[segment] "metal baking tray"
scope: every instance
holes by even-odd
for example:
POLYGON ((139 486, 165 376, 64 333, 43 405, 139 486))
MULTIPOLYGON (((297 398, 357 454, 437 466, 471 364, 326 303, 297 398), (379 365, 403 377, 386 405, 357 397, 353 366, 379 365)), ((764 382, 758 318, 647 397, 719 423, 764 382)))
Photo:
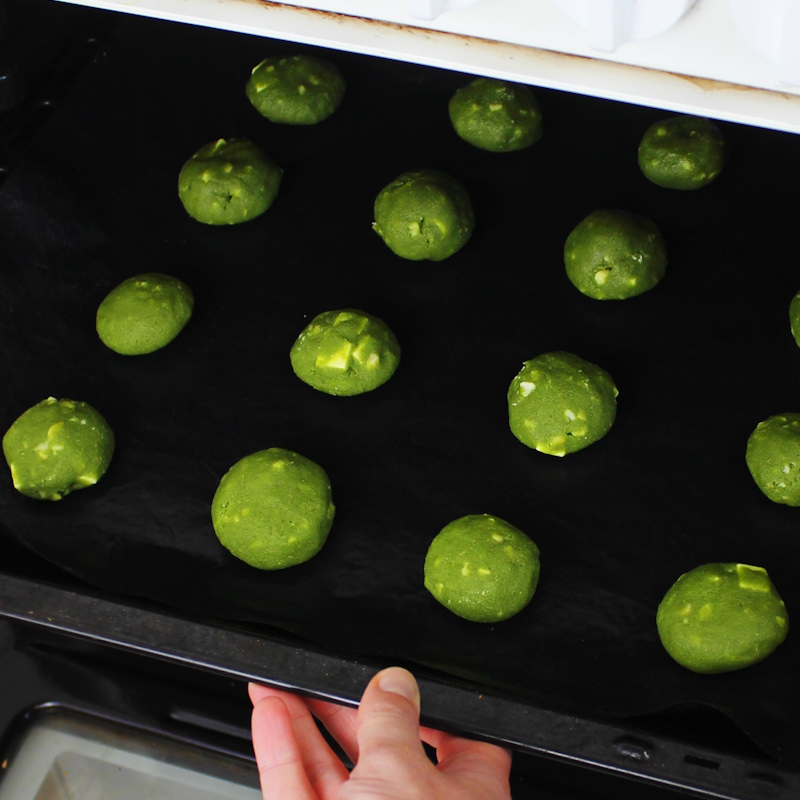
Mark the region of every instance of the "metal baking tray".
POLYGON ((663 112, 539 89, 546 134, 533 149, 499 156, 474 149, 453 135, 445 105, 465 75, 340 52, 317 52, 336 61, 349 82, 346 101, 333 117, 315 128, 281 128, 259 117, 243 95, 248 71, 265 55, 309 50, 300 44, 122 16, 11 169, 0 191, 0 248, 4 261, 1 426, 47 395, 85 399, 103 412, 118 435, 115 459, 99 485, 53 504, 33 501, 0 484, 3 545, 41 565, 4 578, 2 614, 165 658, 354 703, 371 669, 399 661, 421 673, 428 722, 527 751, 719 798, 797 795, 800 701, 794 685, 799 646, 794 635, 764 663, 724 676, 695 676, 672 663, 658 643, 653 617, 661 596, 681 572, 706 561, 741 561, 766 566, 792 612, 799 602, 793 568, 798 556, 796 510, 772 505, 754 486, 743 461, 745 440, 758 421, 799 402, 800 353, 788 330, 788 303, 800 284, 792 259, 799 141, 792 135, 726 123, 732 156, 722 177, 698 193, 671 193, 646 182, 635 163, 638 139, 663 112), (219 478, 237 458, 274 444, 297 450, 324 465, 332 480, 337 517, 324 551, 307 564, 277 573, 256 572, 228 555, 214 538, 208 508, 219 478), (504 517, 533 536, 542 551, 542 580, 531 606, 498 626, 466 623, 436 604, 421 585, 426 546, 445 523, 461 514, 485 512, 504 517), (607 368, 620 388, 618 419, 605 440, 562 460, 529 451, 507 431, 505 390, 524 359, 554 349, 571 350, 607 368), (565 277, 560 249, 572 226, 596 207, 625 207, 657 220, 667 240, 671 263, 662 285, 637 299, 602 304, 579 295, 565 277), (468 187, 476 207, 477 231, 466 248, 444 263, 410 263, 394 257, 371 230, 373 197, 396 174, 422 165, 447 170, 468 187), (316 393, 292 375, 287 350, 308 319, 322 310, 361 307, 387 320, 403 346, 403 363, 387 385, 361 398, 335 398, 316 393), (186 216, 176 196, 177 173, 185 159, 208 140, 239 135, 256 140, 286 170, 281 193, 267 215, 224 230, 200 225, 186 216), (177 274, 193 286, 196 316, 175 343, 151 356, 125 359, 105 349, 94 334, 94 310, 107 291, 128 275, 154 270, 177 274), (709 713, 716 723, 707 741, 696 737, 709 713))

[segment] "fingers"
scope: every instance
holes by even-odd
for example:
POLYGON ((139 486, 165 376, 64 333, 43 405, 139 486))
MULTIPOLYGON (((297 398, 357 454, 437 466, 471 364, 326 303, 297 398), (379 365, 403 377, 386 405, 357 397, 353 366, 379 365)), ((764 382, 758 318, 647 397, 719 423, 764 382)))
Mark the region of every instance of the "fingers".
POLYGON ((369 683, 363 695, 357 717, 357 735, 359 758, 353 776, 388 783, 407 781, 413 777, 415 783, 434 772, 433 766, 425 754, 420 738, 419 724, 420 696, 416 681, 408 671, 393 666, 377 674, 369 683))
POLYGON ((438 764, 437 771, 464 786, 472 786, 476 797, 501 798, 510 798, 510 787, 509 783, 512 758, 510 752, 498 746, 483 742, 469 740, 441 732, 436 743, 438 764))
POLYGON ((250 683, 248 686, 248 693, 251 701, 254 705, 261 699, 265 697, 279 697, 290 712, 291 719, 300 719, 304 716, 308 716, 308 711, 305 699, 295 694, 275 688, 258 684, 250 683))
POLYGON ((456 796, 510 800, 510 785, 511 754, 505 749, 486 743, 466 739, 419 726, 420 698, 418 687, 412 675, 403 669, 389 668, 375 676, 365 691, 359 711, 357 732, 360 754, 357 769, 359 776, 391 783, 416 786, 429 796, 456 796), (434 767, 423 751, 421 739, 437 747, 438 766, 434 767))
MULTIPOLYGON (((306 704, 313 714, 325 727, 340 745, 352 764, 356 763, 358 759, 357 726, 357 708, 348 707, 332 702, 314 699, 305 699, 306 704)), ((419 726, 420 739, 426 744, 438 750, 443 737, 447 738, 448 734, 433 728, 419 726)))
POLYGON ((319 720, 338 743, 353 765, 358 760, 357 726, 357 709, 322 700, 308 699, 306 702, 313 715, 319 720))
POLYGON ((318 800, 314 791, 306 775, 301 752, 296 741, 288 711, 279 697, 265 696, 255 703, 252 714, 252 731, 253 745, 258 767, 262 792, 265 798, 291 797, 300 800, 318 800))
POLYGON ((307 700, 272 688, 250 685, 249 690, 253 704, 253 739, 265 799, 290 797, 294 800, 334 800, 348 779, 348 772, 324 739, 311 713, 316 715, 357 765, 350 779, 376 797, 381 791, 396 792, 397 787, 411 787, 430 797, 456 796, 510 800, 509 782, 511 755, 505 749, 489 744, 465 739, 432 729, 419 727, 420 695, 415 678, 404 669, 390 668, 375 675, 367 687, 358 710, 318 700, 307 700), (422 740, 437 749, 438 766, 434 766, 425 753, 422 740))
POLYGON ((253 743, 265 798, 297 797, 301 800, 327 800, 335 797, 348 775, 347 770, 324 739, 302 698, 279 690, 251 684, 248 689, 254 707, 252 721, 253 743), (269 785, 270 793, 266 792, 265 784, 269 785), (287 793, 290 787, 296 794, 287 793))
MULTIPOLYGON (((359 753, 357 736, 358 718, 358 710, 335 703, 313 699, 307 699, 306 703, 314 715, 325 727, 336 740, 353 763, 357 762, 359 753)), ((439 732, 429 728, 418 728, 422 735, 422 740, 435 746, 439 732)), ((413 694, 419 704, 419 694, 413 677, 410 678, 413 683, 413 694)))
MULTIPOLYGON (((357 709, 343 706, 337 703, 310 698, 301 698, 286 691, 251 683, 248 688, 251 701, 255 702, 263 696, 279 696, 287 706, 293 718, 299 718, 310 711, 325 727, 339 744, 353 765, 357 759, 358 750, 356 738, 356 721, 357 709)), ((311 723, 316 727, 312 718, 311 723)))

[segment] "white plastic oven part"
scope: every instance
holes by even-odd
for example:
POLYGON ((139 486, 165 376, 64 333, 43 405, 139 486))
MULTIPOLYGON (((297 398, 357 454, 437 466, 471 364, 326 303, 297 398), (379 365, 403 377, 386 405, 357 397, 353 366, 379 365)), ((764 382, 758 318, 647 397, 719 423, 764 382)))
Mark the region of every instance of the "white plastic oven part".
POLYGON ((779 78, 786 83, 796 86, 800 85, 800 0, 730 0, 731 13, 739 32, 745 40, 770 62, 776 65, 779 78))
POLYGON ((556 6, 585 30, 587 43, 595 49, 612 52, 628 41, 656 36, 667 31, 680 20, 693 4, 694 0, 552 0, 556 6))
POLYGON ((100 8, 225 29, 493 77, 675 111, 800 133, 800 0, 462 0, 61 0, 100 8))
POLYGON ((413 17, 426 20, 432 20, 447 11, 457 10, 471 5, 480 0, 405 0, 406 8, 409 14, 413 17))
MULTIPOLYGON (((612 52, 627 41, 654 36, 663 33, 673 26, 693 4, 695 0, 550 0, 556 7, 584 29, 587 43, 595 49, 612 52)), ((431 21, 443 13, 464 8, 481 0, 405 0, 405 6, 411 16, 431 21)))

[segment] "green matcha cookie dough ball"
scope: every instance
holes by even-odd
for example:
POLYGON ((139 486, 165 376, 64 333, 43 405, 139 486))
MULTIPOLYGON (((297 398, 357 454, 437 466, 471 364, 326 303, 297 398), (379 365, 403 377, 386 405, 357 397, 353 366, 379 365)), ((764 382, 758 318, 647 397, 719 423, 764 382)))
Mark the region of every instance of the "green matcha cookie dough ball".
POLYGON ((489 78, 477 78, 456 91, 449 101, 448 110, 451 122, 458 136, 474 146, 491 152, 503 152, 516 151, 529 147, 539 140, 542 134, 542 115, 539 105, 531 91, 527 86, 489 78))
POLYGON ((538 547, 528 536, 507 522, 494 516, 484 514, 464 516, 451 522, 440 531, 430 544, 424 564, 424 585, 434 598, 456 615, 475 622, 499 622, 517 614, 531 601, 539 580, 540 562, 538 547))
POLYGON ((788 630, 788 615, 784 604, 765 570, 760 567, 734 563, 712 563, 699 566, 681 576, 665 595, 658 608, 656 618, 658 633, 664 647, 672 658, 687 669, 700 673, 719 673, 741 669, 766 658, 785 640, 788 630))
POLYGON ((101 414, 85 402, 49 397, 25 411, 9 428, 3 438, 3 451, 10 470, 14 487, 22 494, 37 499, 60 500, 74 490, 82 489, 96 484, 107 470, 113 456, 115 440, 113 432, 101 414))
POLYGON ((371 391, 386 382, 394 373, 400 361, 400 347, 393 333, 382 320, 357 309, 345 309, 325 312, 315 317, 300 334, 290 351, 291 365, 297 377, 317 390, 333 395, 350 396, 371 391))
POLYGON ((151 353, 166 346, 179 334, 191 317, 194 305, 193 294, 187 285, 177 278, 159 273, 147 273, 128 278, 110 291, 99 306, 96 315, 96 328, 101 341, 112 350, 122 355, 137 355, 151 353))
POLYGON ((576 288, 589 297, 600 300, 626 299, 643 293, 655 287, 664 276, 667 264, 666 246, 659 228, 651 220, 631 212, 616 210, 600 209, 591 213, 578 224, 567 237, 564 248, 564 259, 567 275, 576 288))
POLYGON ((604 369, 573 354, 565 352, 553 352, 540 355, 526 362, 512 381, 508 390, 509 425, 512 432, 523 444, 540 452, 560 457, 582 449, 602 438, 610 429, 615 419, 617 390, 612 378, 604 369))
POLYGON ((800 347, 800 291, 793 298, 790 304, 789 310, 790 324, 790 330, 795 341, 800 347))
POLYGON ((652 182, 662 187, 681 190, 691 190, 698 189, 710 183, 721 173, 726 160, 726 144, 720 129, 708 119, 691 116, 676 116, 656 122, 647 129, 638 147, 638 163, 643 174, 652 182))
POLYGON ((247 97, 258 112, 272 122, 299 125, 312 125, 320 122, 333 114, 343 100, 346 88, 344 79, 336 66, 329 61, 305 55, 295 55, 286 57, 268 57, 254 67, 245 89, 247 97))
POLYGON ((299 454, 280 448, 270 448, 246 456, 233 465, 220 481, 212 502, 211 513, 214 530, 221 544, 236 557, 254 567, 265 570, 278 570, 306 562, 321 550, 331 528, 335 511, 328 476, 319 465, 299 454))
POLYGON ((772 416, 759 423, 748 439, 746 450, 746 462, 753 479, 761 491, 773 502, 795 507, 800 506, 800 413, 789 412, 772 416))
POLYGON ((396 255, 409 260, 426 260, 439 261, 447 258, 462 248, 472 235, 475 223, 471 200, 465 188, 448 174, 437 170, 421 169, 403 173, 380 191, 375 201, 373 229, 396 255))
POLYGON ((179 197, 189 215, 198 221, 210 225, 225 225, 246 222, 263 214, 272 204, 277 196, 283 173, 282 169, 251 141, 245 139, 219 140, 204 145, 183 165, 178 178, 179 197))

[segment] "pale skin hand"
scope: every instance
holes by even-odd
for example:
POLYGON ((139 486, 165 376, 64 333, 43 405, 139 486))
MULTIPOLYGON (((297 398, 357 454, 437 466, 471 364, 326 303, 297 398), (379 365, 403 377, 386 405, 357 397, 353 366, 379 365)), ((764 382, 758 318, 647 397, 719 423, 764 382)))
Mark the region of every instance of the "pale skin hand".
POLYGON ((419 725, 420 697, 415 678, 405 670, 393 667, 378 673, 367 686, 358 710, 302 697, 250 683, 249 692, 253 705, 252 722, 253 744, 265 800, 421 800, 510 800, 510 753, 497 746, 461 738, 419 725), (314 716, 321 721, 356 766, 350 773, 319 732, 314 716), (436 749, 437 764, 433 764, 423 749, 422 741, 436 749))

